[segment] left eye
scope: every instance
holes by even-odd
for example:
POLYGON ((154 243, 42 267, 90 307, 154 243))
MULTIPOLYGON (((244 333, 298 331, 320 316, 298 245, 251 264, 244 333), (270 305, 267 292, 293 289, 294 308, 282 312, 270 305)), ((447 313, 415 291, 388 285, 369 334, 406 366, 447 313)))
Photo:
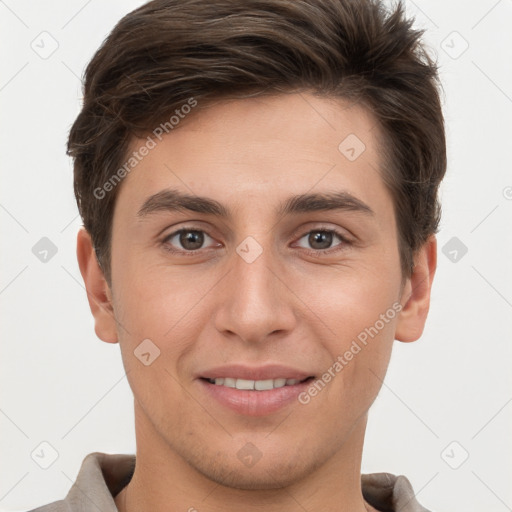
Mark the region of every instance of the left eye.
POLYGON ((342 243, 346 241, 344 237, 340 234, 335 231, 331 230, 313 230, 303 236, 300 240, 306 239, 306 243, 310 244, 310 247, 305 247, 299 243, 299 246, 309 249, 318 250, 323 250, 330 249, 334 239, 336 238, 340 240, 342 243))

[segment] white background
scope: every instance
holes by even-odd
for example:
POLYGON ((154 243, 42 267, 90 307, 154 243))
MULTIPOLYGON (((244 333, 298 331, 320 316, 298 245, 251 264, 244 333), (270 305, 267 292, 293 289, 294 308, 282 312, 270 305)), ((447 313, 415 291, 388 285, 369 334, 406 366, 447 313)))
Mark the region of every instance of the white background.
MULTIPOLYGON (((439 237, 439 262, 428 325, 421 341, 409 344, 396 343, 385 384, 371 411, 362 472, 389 472, 409 477, 421 503, 434 511, 512 511, 512 386, 510 330, 512 307, 512 178, 510 153, 512 145, 512 0, 406 2, 408 13, 416 16, 416 26, 427 29, 425 40, 438 56, 444 88, 449 160, 448 174, 442 188, 443 218, 439 237), (441 250, 455 236, 469 249, 453 263, 441 250)), ((0 74, 1 132, 1 162, 0 217, 2 240, 0 267, 1 346, 0 445, 0 506, 3 511, 26 510, 65 497, 86 454, 92 452, 135 453, 133 399, 123 369, 118 345, 104 344, 96 338, 75 256, 75 239, 80 223, 73 195, 71 162, 65 154, 66 135, 80 108, 82 70, 118 19, 143 2, 132 0, 85 0, 39 2, 0 0, 0 30, 3 37, 0 74), (58 452, 58 459, 47 470, 39 467, 30 455, 45 440, 58 452), (41 237, 48 237, 59 251, 44 264, 31 251, 41 237), (31 47, 45 37, 45 49, 51 48, 51 36, 59 44, 55 52, 44 60, 31 47)))

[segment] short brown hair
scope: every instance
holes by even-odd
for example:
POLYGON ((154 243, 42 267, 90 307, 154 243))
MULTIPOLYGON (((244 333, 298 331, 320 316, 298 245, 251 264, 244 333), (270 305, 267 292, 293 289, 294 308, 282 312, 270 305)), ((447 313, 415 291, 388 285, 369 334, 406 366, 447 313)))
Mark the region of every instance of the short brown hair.
POLYGON ((413 266, 413 254, 438 228, 440 213, 437 190, 446 168, 446 147, 436 65, 420 43, 422 31, 412 29, 413 20, 407 19, 401 2, 389 11, 378 0, 154 0, 126 15, 115 27, 91 60, 85 72, 83 108, 70 130, 67 153, 74 158, 74 190, 83 223, 92 238, 98 260, 110 285, 110 248, 113 211, 118 187, 113 187, 99 199, 96 191, 112 177, 126 160, 129 145, 135 135, 147 134, 192 98, 201 105, 218 98, 309 91, 324 95, 358 101, 370 110, 378 121, 383 134, 384 166, 382 176, 393 197, 403 273, 409 276, 413 266))

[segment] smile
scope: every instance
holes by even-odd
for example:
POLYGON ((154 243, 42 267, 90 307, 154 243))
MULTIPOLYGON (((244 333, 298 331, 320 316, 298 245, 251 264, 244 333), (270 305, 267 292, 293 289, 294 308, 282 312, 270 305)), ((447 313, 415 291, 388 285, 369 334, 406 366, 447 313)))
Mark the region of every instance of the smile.
POLYGON ((218 378, 213 378, 207 379, 209 383, 219 386, 223 386, 240 390, 250 390, 263 391, 270 390, 287 386, 293 386, 301 382, 307 381, 310 377, 302 380, 281 378, 260 380, 252 380, 239 378, 223 377, 218 378))

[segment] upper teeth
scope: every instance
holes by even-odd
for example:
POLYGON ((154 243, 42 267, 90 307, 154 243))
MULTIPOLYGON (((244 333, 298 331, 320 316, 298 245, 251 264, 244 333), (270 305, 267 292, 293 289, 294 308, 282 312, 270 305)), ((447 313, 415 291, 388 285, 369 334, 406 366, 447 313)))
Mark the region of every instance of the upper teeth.
POLYGON ((283 378, 263 380, 252 380, 229 378, 217 378, 208 380, 216 385, 221 385, 242 390, 269 390, 282 387, 286 385, 294 385, 300 382, 296 379, 287 379, 283 378))

